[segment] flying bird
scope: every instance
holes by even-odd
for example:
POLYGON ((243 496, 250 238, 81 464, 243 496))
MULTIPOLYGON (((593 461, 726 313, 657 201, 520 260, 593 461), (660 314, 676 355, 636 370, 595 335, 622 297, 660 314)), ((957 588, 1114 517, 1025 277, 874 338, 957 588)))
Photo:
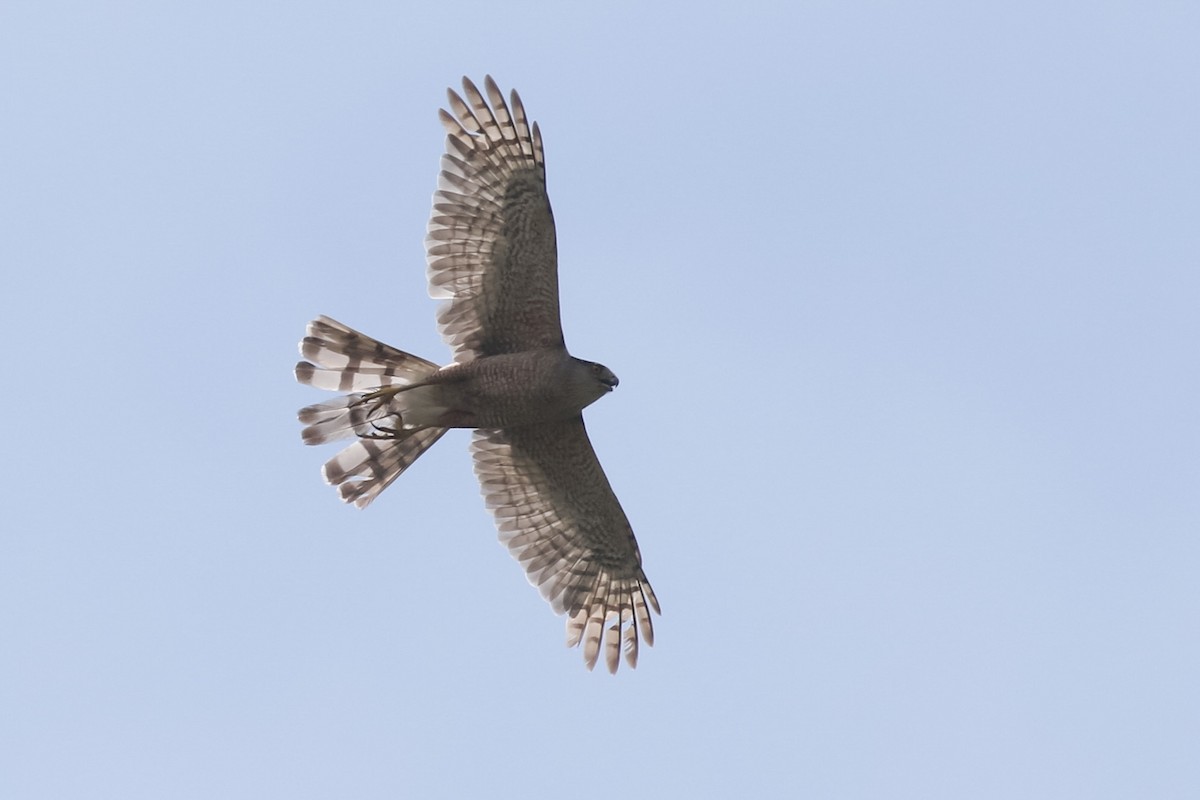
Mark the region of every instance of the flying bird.
POLYGON ((560 319, 555 228, 547 192, 542 138, 514 89, 508 101, 489 75, 482 91, 464 77, 462 95, 448 89, 448 109, 438 113, 448 135, 426 237, 429 294, 444 301, 436 315, 440 333, 453 352, 453 362, 444 367, 391 347, 322 315, 308 324, 295 374, 298 382, 345 395, 299 410, 305 444, 355 439, 323 466, 323 475, 344 500, 364 509, 450 428, 474 428, 471 450, 482 492, 504 542, 556 613, 565 614, 567 647, 582 646, 585 665, 592 670, 603 648, 607 670, 616 673, 622 649, 628 666, 636 667, 639 641, 654 644, 650 609, 660 614, 659 604, 646 577, 633 531, 600 465, 585 429, 582 410, 618 386, 617 377, 606 366, 572 357, 565 345, 560 319))

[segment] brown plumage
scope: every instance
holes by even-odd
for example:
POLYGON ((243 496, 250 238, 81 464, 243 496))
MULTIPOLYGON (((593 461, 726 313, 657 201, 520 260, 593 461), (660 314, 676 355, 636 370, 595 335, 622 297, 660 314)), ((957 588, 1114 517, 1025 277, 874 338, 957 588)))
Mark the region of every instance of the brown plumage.
POLYGON ((608 671, 616 672, 622 648, 629 666, 636 666, 639 640, 654 643, 650 611, 660 607, 644 574, 636 539, 589 442, 581 410, 618 385, 615 375, 604 366, 571 357, 565 348, 559 314, 555 229, 546 189, 542 139, 536 123, 531 126, 515 90, 509 104, 489 75, 484 82, 486 97, 465 77, 462 96, 448 91, 450 111, 439 112, 448 134, 426 239, 430 295, 446 300, 437 316, 440 331, 453 352, 454 362, 444 368, 381 343, 324 316, 310 323, 295 376, 302 383, 349 394, 299 411, 308 445, 352 437, 355 441, 325 464, 324 475, 346 501, 365 508, 450 427, 475 428, 472 452, 484 496, 504 542, 557 613, 567 614, 567 646, 582 644, 585 662, 591 670, 603 649, 608 671))

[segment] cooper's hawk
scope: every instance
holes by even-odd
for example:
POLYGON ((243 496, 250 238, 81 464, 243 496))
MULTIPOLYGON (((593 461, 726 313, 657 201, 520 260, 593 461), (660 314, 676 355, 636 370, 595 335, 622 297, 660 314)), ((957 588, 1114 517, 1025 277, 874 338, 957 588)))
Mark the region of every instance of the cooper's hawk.
POLYGON ((446 299, 437 316, 440 332, 454 354, 454 363, 443 367, 383 344, 324 316, 310 322, 295 373, 301 383, 350 394, 299 411, 307 445, 354 437, 355 441, 324 464, 324 477, 345 500, 363 508, 451 427, 476 428, 471 448, 483 495, 496 520, 500 537, 556 612, 566 614, 567 646, 582 644, 585 663, 591 670, 603 645, 608 671, 616 672, 622 643, 628 665, 636 666, 639 638, 653 644, 650 610, 660 608, 645 575, 632 529, 602 470, 587 435, 581 410, 618 385, 617 377, 604 366, 570 357, 564 342, 559 313, 555 228, 546 189, 542 139, 536 122, 531 127, 518 94, 513 90, 510 105, 490 76, 485 79, 486 98, 469 79, 463 78, 464 97, 448 90, 450 112, 439 111, 448 135, 426 240, 430 295, 446 299))

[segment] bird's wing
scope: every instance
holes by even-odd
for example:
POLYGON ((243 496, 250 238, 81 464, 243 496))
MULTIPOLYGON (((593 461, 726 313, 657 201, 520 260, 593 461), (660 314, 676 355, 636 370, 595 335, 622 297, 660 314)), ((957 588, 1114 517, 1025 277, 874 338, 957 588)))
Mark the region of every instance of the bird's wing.
POLYGON ((596 663, 602 643, 609 672, 616 672, 623 639, 626 663, 636 667, 639 632, 646 645, 653 645, 653 631, 649 609, 659 612, 659 605, 643 571, 639 550, 632 530, 588 439, 582 415, 566 421, 518 428, 476 430, 472 445, 475 467, 486 502, 495 517, 500 537, 556 612, 567 614, 567 646, 583 645, 583 655, 589 670, 596 663))
POLYGON ((546 188, 542 141, 536 122, 531 127, 518 94, 513 90, 510 105, 489 75, 485 80, 487 99, 469 79, 463 78, 464 97, 448 90, 449 109, 439 113, 448 134, 426 239, 430 296, 448 300, 438 312, 439 330, 459 363, 481 356, 563 346, 558 293, 555 230, 546 188))

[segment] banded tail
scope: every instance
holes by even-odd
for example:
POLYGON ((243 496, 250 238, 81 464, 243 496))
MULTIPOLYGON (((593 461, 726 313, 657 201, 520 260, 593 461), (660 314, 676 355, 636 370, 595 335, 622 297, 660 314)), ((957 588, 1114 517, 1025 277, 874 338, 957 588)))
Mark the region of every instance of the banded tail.
POLYGON ((331 391, 349 392, 333 401, 302 407, 297 416, 303 425, 302 439, 309 446, 349 438, 357 439, 323 465, 324 480, 336 487, 342 500, 364 509, 446 432, 447 428, 415 426, 404 418, 427 410, 428 392, 418 391, 439 366, 375 340, 323 315, 310 322, 299 350, 306 360, 296 364, 295 373, 298 382, 331 391))

